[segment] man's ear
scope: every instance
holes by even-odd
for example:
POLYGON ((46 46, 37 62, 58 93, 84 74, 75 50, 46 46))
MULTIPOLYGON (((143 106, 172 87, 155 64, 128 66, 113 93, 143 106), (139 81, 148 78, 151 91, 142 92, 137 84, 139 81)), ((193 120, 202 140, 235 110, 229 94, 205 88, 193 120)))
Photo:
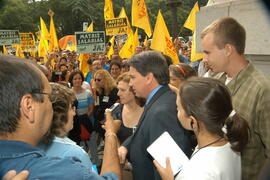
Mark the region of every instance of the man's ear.
POLYGON ((34 117, 34 108, 35 104, 33 98, 30 94, 27 94, 23 96, 20 103, 21 116, 24 118, 28 119, 30 123, 31 121, 31 124, 34 120, 33 115, 34 117))
POLYGON ((225 50, 225 55, 228 57, 232 55, 233 51, 235 48, 230 44, 226 44, 224 48, 225 50))
POLYGON ((154 76, 152 72, 148 72, 150 73, 147 73, 146 78, 148 84, 150 84, 153 80, 154 76))

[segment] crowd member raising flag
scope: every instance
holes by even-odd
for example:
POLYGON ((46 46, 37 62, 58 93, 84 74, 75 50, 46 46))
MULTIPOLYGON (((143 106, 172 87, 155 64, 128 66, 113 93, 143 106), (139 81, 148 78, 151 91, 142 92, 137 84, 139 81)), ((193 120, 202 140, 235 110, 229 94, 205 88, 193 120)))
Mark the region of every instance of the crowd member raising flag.
POLYGON ((187 19, 184 24, 184 27, 191 30, 193 33, 192 41, 191 54, 191 59, 190 57, 191 62, 193 62, 203 58, 203 53, 196 53, 196 12, 200 11, 199 10, 199 7, 198 2, 196 2, 187 19))
POLYGON ((148 37, 151 37, 152 33, 152 31, 148 15, 147 10, 147 8, 144 0, 132 0, 132 26, 138 27, 144 29, 144 30, 148 37))
POLYGON ((53 18, 54 12, 51 10, 50 9, 48 13, 50 17, 50 35, 49 50, 50 52, 59 51, 59 47, 58 40, 56 32, 53 18))
POLYGON ((151 44, 151 49, 157 50, 162 52, 172 58, 173 64, 178 64, 179 62, 178 55, 170 36, 169 32, 160 10, 159 10, 157 18, 155 27, 151 44))
POLYGON ((105 0, 104 3, 104 19, 106 20, 114 18, 114 16, 113 5, 112 0, 105 0))

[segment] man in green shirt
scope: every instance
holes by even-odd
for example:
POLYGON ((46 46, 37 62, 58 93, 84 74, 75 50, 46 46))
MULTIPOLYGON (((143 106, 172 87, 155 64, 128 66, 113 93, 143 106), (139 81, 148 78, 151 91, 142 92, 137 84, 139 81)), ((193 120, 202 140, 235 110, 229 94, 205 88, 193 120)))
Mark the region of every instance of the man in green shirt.
POLYGON ((201 34, 202 44, 204 55, 203 61, 208 65, 211 71, 215 73, 224 72, 220 78, 227 86, 231 92, 234 108, 238 114, 248 122, 250 127, 250 139, 249 143, 245 149, 241 154, 242 158, 242 179, 247 180, 256 179, 260 170, 266 161, 270 156, 270 79, 263 74, 262 72, 255 68, 253 64, 246 59, 244 55, 246 36, 245 29, 234 18, 227 17, 215 21, 203 30, 201 34))

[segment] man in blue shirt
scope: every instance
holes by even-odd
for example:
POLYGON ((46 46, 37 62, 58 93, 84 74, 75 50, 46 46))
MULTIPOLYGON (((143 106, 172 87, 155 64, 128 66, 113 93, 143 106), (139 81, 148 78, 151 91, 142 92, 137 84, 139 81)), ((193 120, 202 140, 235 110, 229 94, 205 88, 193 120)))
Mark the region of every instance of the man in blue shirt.
POLYGON ((145 180, 156 180, 161 179, 153 164, 151 155, 147 152, 147 148, 164 132, 167 131, 173 138, 181 149, 185 152, 187 156, 190 156, 191 150, 188 132, 184 130, 177 118, 176 99, 175 93, 168 87, 169 79, 169 73, 168 66, 164 57, 162 54, 156 51, 146 51, 132 57, 130 61, 130 70, 129 72, 131 77, 130 84, 137 96, 147 99, 143 114, 140 119, 135 132, 131 137, 127 139, 119 149, 119 153, 121 162, 124 162, 126 155, 132 165, 133 175, 134 179, 145 180))
POLYGON ((95 172, 90 171, 81 164, 72 158, 66 159, 46 157, 44 152, 35 147, 42 139, 47 132, 51 124, 52 118, 52 104, 50 99, 51 89, 48 81, 44 74, 30 61, 21 59, 13 56, 0 55, 0 125, 0 180, 9 170, 14 170, 18 172, 25 170, 29 170, 29 179, 40 179, 44 180, 61 179, 91 179, 95 180, 104 179, 108 179, 115 180, 121 177, 121 173, 117 150, 117 139, 115 134, 119 126, 119 122, 114 121, 108 118, 105 127, 106 132, 105 137, 104 159, 101 171, 102 176, 98 176, 95 172))

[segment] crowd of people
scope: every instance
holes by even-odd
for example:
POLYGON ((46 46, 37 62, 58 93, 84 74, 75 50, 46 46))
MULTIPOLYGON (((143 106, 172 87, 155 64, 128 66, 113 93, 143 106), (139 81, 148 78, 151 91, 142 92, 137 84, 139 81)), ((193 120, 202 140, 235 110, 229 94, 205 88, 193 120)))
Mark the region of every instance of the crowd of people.
MULTIPOLYGON (((80 63, 76 52, 64 51, 51 53, 43 64, 21 59, 14 56, 0 55, 0 178, 6 180, 27 179, 93 179, 176 180, 199 179, 242 180, 265 179, 269 178, 269 167, 270 145, 269 121, 270 113, 270 79, 255 67, 244 55, 246 36, 245 28, 232 17, 217 19, 202 31, 201 38, 204 55, 202 62, 205 73, 201 74, 188 63, 190 49, 178 40, 174 41, 179 54, 179 64, 174 65, 169 57, 159 52, 138 47, 134 56, 129 59, 121 59, 117 52, 109 59, 105 52, 90 54, 87 62, 88 73, 80 72, 80 63), (174 159, 164 158, 165 166, 150 155, 147 148, 166 131, 167 131, 189 160, 176 174, 172 170, 171 163, 174 159), (109 108, 119 102, 117 114, 109 108)), ((164 154, 169 156, 164 146, 164 154)))

